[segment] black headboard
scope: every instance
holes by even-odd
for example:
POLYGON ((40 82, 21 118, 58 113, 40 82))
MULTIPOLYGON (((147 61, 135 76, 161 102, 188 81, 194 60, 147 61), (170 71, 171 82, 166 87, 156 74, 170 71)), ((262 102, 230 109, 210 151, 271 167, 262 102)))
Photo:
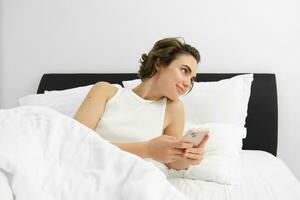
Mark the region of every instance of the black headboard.
MULTIPOLYGON (((276 156, 277 152, 278 128, 277 90, 275 74, 261 74, 255 73, 254 75, 248 107, 248 114, 246 119, 247 137, 243 142, 243 149, 256 150, 261 150, 269 152, 276 156)), ((95 83, 99 81, 106 81, 112 83, 117 83, 122 84, 122 80, 128 80, 137 78, 137 74, 133 73, 103 74, 98 74, 44 74, 39 85, 37 93, 42 93, 46 90, 58 90, 67 89, 80 86, 83 86, 95 83)), ((223 79, 233 77, 242 73, 233 73, 229 74, 219 73, 204 73, 202 74, 197 74, 196 81, 204 82, 205 81, 217 81, 223 79)))

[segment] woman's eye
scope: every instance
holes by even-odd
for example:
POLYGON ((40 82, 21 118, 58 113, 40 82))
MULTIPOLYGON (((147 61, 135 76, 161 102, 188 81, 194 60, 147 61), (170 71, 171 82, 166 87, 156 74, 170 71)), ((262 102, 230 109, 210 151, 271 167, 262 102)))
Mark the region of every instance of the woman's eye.
POLYGON ((189 71, 185 68, 182 68, 181 71, 185 73, 183 74, 187 74, 188 72, 189 71))

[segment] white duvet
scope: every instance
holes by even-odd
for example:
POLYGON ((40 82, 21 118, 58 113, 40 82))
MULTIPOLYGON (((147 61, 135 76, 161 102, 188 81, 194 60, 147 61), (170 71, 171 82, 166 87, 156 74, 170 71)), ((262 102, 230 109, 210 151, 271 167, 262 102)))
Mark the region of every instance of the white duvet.
POLYGON ((63 115, 53 110, 46 108, 34 106, 24 106, 12 109, 4 110, 0 110, 0 178, 5 176, 7 180, 0 180, 0 200, 2 195, 6 195, 6 199, 14 197, 17 200, 63 200, 67 199, 74 200, 127 199, 148 200, 186 199, 172 184, 170 184, 167 180, 164 174, 149 163, 136 156, 120 150, 102 139, 92 131, 74 120, 63 115), (4 187, 5 182, 9 185, 4 187))

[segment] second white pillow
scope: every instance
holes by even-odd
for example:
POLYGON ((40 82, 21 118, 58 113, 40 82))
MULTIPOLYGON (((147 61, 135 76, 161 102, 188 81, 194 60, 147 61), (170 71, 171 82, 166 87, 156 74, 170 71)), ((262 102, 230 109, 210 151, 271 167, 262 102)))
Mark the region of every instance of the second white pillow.
POLYGON ((242 139, 241 135, 244 135, 246 131, 246 128, 240 127, 235 125, 222 123, 209 123, 201 125, 186 124, 185 128, 185 132, 192 128, 207 128, 210 132, 210 136, 205 146, 204 152, 205 152, 203 159, 199 165, 194 165, 190 166, 187 170, 183 170, 177 171, 172 169, 168 170, 167 174, 169 178, 176 177, 182 177, 213 182, 221 184, 237 185, 240 184, 240 155, 242 148, 242 139))

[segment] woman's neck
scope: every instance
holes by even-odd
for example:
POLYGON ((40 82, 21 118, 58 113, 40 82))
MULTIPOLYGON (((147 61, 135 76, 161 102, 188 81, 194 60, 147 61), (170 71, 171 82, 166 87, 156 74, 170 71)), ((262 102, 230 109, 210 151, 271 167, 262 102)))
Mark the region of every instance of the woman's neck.
POLYGON ((158 100, 164 97, 161 95, 160 90, 161 90, 158 85, 156 80, 155 80, 153 76, 152 78, 142 81, 139 85, 132 89, 132 91, 136 93, 139 96, 144 99, 149 100, 158 100))

